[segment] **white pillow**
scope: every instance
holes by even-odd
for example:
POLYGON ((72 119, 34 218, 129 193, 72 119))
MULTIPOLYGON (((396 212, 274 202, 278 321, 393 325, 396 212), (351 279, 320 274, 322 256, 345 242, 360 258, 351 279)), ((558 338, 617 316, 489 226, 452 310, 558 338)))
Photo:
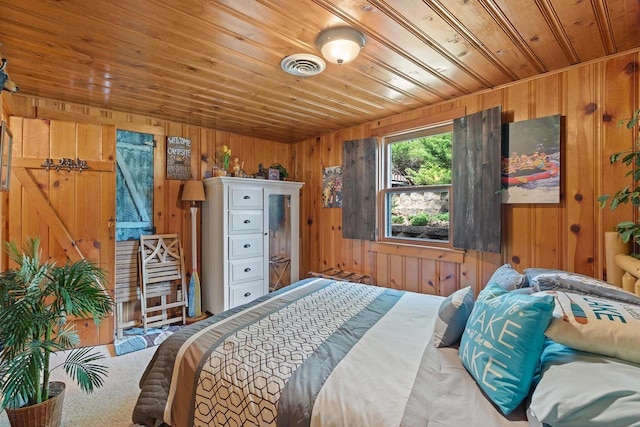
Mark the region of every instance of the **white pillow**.
POLYGON ((533 295, 540 295, 549 294, 554 296, 555 302, 554 317, 545 332, 546 336, 552 340, 575 349, 610 356, 640 364, 640 306, 605 299, 592 296, 559 291, 542 291, 533 295))
POLYGON ((531 425, 550 425, 556 427, 627 427, 631 426, 640 427, 640 366, 605 356, 572 350, 557 343, 548 341, 541 357, 542 375, 532 394, 527 414, 531 425))

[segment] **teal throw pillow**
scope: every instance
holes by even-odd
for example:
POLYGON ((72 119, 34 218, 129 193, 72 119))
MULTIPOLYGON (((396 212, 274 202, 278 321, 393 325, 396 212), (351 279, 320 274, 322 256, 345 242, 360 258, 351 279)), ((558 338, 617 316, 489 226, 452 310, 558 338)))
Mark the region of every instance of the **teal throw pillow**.
POLYGON ((545 339, 544 332, 551 320, 554 307, 553 296, 538 296, 509 292, 496 283, 489 283, 479 294, 462 336, 459 350, 459 354, 463 364, 480 387, 500 410, 507 415, 520 405, 529 392, 540 357, 545 339))

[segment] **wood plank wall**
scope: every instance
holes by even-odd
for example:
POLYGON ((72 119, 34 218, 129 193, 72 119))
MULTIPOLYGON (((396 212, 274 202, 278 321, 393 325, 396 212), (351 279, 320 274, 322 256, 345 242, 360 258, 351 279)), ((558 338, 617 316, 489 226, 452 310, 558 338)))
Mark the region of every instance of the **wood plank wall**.
MULTIPOLYGON (((114 248, 113 242, 106 246, 100 239, 110 239, 107 219, 116 212, 96 212, 94 207, 99 206, 92 198, 99 194, 99 182, 92 181, 95 188, 93 192, 80 182, 87 182, 91 173, 86 173, 71 186, 61 185, 59 180, 49 179, 50 173, 39 167, 44 157, 51 157, 57 163, 59 157, 75 157, 104 160, 113 163, 111 171, 115 171, 115 132, 117 128, 155 134, 158 145, 154 158, 154 223, 158 233, 179 233, 185 253, 185 266, 190 275, 192 265, 190 212, 188 203, 180 202, 182 181, 166 179, 166 135, 188 137, 192 142, 192 177, 202 180, 211 167, 217 149, 226 144, 232 151, 232 155, 242 160, 248 173, 257 172, 259 162, 267 167, 276 162, 283 164, 292 174, 291 145, 242 135, 157 120, 151 118, 84 106, 68 104, 59 101, 13 94, 8 101, 15 126, 14 135, 16 140, 14 158, 23 164, 29 164, 36 182, 44 194, 57 194, 56 208, 62 223, 75 229, 91 227, 100 229, 92 243, 98 246, 114 248), (68 202, 73 201, 88 208, 84 216, 62 202, 60 194, 63 187, 67 189, 68 202), (31 136, 23 134, 22 129, 28 129, 31 136)), ((24 204, 17 185, 8 198, 1 192, 3 238, 20 241, 29 235, 51 233, 39 219, 37 211, 24 204)), ((91 325, 78 325, 85 345, 109 343, 113 341, 113 318, 109 318, 100 329, 102 333, 95 332, 91 325)), ((65 263, 64 251, 56 245, 44 246, 44 256, 51 256, 65 263)), ((104 266, 113 270, 115 262, 115 248, 108 255, 111 259, 104 266)), ((2 264, 7 266, 7 256, 2 253, 2 264)), ((115 172, 112 172, 113 184, 112 194, 115 192, 115 172)), ((111 283, 107 287, 112 294, 115 286, 111 283)), ((199 265, 202 265, 201 251, 198 251, 199 265)), ((198 235, 198 248, 200 248, 202 236, 198 235)))
POLYGON ((334 267, 371 275, 375 284, 414 291, 447 295, 460 287, 471 286, 478 292, 499 265, 509 261, 519 272, 530 267, 558 268, 601 278, 606 275, 603 235, 621 220, 632 218, 632 211, 627 205, 615 211, 599 210, 596 199, 600 194, 614 191, 627 183, 624 167, 609 165, 609 155, 632 145, 636 134, 616 126, 620 119, 630 116, 640 105, 640 89, 639 50, 631 52, 492 90, 470 95, 429 107, 299 142, 293 148, 300 176, 303 181, 301 222, 303 271, 319 271, 334 267), (563 116, 564 139, 562 149, 561 204, 502 205, 503 225, 502 254, 495 254, 467 251, 462 263, 446 261, 445 253, 433 255, 430 251, 342 238, 341 209, 321 207, 322 168, 341 164, 342 141, 371 137, 373 129, 465 107, 468 114, 501 105, 503 113, 503 123, 513 122, 559 114, 563 116))
MULTIPOLYGON (((616 123, 640 106, 640 73, 638 69, 640 50, 635 51, 492 90, 474 94, 378 121, 331 133, 290 145, 241 135, 242 130, 232 133, 162 121, 152 118, 17 94, 11 95, 5 110, 18 117, 52 116, 55 120, 109 124, 125 129, 143 131, 150 129, 164 134, 191 138, 193 143, 192 161, 194 177, 202 178, 211 165, 202 159, 210 159, 216 149, 226 143, 244 162, 246 170, 252 173, 260 162, 267 166, 278 161, 287 167, 292 179, 305 182, 301 199, 301 274, 335 267, 371 275, 372 283, 420 292, 447 295, 459 288, 470 284, 478 293, 497 266, 509 261, 519 271, 532 266, 564 269, 602 278, 605 274, 603 234, 621 220, 632 217, 632 210, 626 206, 614 211, 598 209, 596 199, 600 194, 613 191, 627 182, 624 168, 609 165, 608 158, 610 154, 632 145, 635 136, 627 130, 618 128, 616 123), (341 165, 342 141, 370 137, 375 128, 463 108, 469 113, 501 105, 505 123, 559 114, 563 116, 564 135, 561 203, 556 205, 503 205, 503 252, 498 254, 467 251, 461 263, 442 251, 382 244, 342 238, 340 208, 322 208, 322 167, 341 165)), ((161 147, 156 164, 155 213, 158 232, 180 232, 187 255, 186 265, 191 265, 189 208, 179 201, 181 182, 164 179, 165 155, 161 147)), ((21 218, 8 218, 7 199, 3 195, 3 230, 21 218)))

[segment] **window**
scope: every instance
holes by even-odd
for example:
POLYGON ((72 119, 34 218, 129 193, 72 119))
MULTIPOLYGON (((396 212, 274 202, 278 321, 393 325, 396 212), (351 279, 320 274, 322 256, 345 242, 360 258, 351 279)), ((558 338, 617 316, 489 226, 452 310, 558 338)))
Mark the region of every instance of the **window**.
POLYGON ((382 192, 383 207, 382 211, 383 231, 381 240, 394 241, 398 240, 408 243, 440 244, 450 247, 450 216, 452 208, 451 188, 452 180, 452 123, 387 136, 383 140, 384 154, 383 158, 384 170, 382 192))

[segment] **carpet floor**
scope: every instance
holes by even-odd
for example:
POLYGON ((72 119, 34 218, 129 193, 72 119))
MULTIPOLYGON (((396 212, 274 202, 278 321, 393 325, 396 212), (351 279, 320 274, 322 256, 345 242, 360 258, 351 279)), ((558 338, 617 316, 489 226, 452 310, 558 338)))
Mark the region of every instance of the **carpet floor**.
MULTIPOLYGON (((52 373, 52 381, 65 381, 66 387, 63 408, 62 427, 128 427, 135 426, 130 419, 139 394, 138 384, 142 374, 157 348, 152 347, 115 357, 113 345, 95 347, 107 357, 101 361, 108 369, 108 376, 103 387, 98 389, 91 394, 85 394, 66 374, 62 368, 55 369, 52 373)), ((9 427, 9 422, 3 410, 0 414, 0 427, 9 427)), ((52 357, 51 366, 56 366, 65 358, 61 353, 52 357)))

